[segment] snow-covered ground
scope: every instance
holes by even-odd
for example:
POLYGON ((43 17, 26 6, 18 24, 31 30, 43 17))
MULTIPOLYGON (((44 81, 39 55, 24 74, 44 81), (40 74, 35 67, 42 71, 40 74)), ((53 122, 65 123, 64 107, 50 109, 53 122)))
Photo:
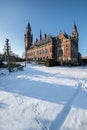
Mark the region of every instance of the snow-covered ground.
POLYGON ((48 67, 50 68, 40 65, 28 64, 24 71, 19 71, 8 74, 6 70, 0 70, 1 75, 0 76, 0 130, 87 130, 87 66, 83 67, 48 67), (2 74, 5 73, 6 75, 2 74))

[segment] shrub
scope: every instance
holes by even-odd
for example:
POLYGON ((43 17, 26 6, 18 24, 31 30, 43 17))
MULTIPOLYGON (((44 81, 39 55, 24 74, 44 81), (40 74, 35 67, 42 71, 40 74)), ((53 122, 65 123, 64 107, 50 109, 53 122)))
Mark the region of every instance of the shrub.
MULTIPOLYGON (((22 70, 24 66, 20 65, 22 64, 12 63, 12 61, 9 65, 9 72, 17 71, 18 70, 22 70)), ((8 64, 4 64, 4 68, 8 68, 8 64)))
POLYGON ((4 64, 2 60, 0 60, 0 68, 3 68, 4 66, 4 64))
POLYGON ((54 59, 46 59, 45 64, 45 66, 49 67, 57 65, 57 61, 54 59))
POLYGON ((64 61, 63 64, 65 66, 79 66, 80 64, 78 62, 74 61, 64 61))

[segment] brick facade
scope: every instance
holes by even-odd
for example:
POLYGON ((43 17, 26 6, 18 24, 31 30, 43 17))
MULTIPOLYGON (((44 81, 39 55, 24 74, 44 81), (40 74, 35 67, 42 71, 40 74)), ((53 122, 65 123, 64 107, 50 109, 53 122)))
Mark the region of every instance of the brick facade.
POLYGON ((35 60, 35 61, 48 59, 55 58, 56 60, 71 61, 78 61, 78 34, 76 25, 75 23, 72 31, 72 36, 69 36, 65 33, 60 32, 58 36, 54 37, 45 34, 43 38, 42 37, 41 30, 40 33, 40 37, 39 41, 37 38, 36 40, 33 44, 32 42, 33 40, 33 36, 31 32, 31 27, 29 23, 26 29, 26 32, 24 40, 25 42, 25 46, 26 56, 27 60, 35 60))

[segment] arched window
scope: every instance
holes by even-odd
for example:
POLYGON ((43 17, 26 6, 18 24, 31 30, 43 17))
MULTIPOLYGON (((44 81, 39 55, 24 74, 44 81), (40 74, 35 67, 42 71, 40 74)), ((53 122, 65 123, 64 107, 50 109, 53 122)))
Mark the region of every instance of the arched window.
POLYGON ((61 48, 59 51, 59 57, 63 56, 63 50, 61 48))

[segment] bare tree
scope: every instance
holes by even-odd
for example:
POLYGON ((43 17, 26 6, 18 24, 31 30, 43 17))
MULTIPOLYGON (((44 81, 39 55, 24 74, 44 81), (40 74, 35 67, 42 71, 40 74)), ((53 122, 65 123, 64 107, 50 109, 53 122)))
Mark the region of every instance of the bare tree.
POLYGON ((5 58, 7 62, 7 66, 10 73, 11 71, 11 67, 10 62, 11 64, 11 57, 10 59, 11 55, 11 46, 9 44, 9 39, 6 39, 6 44, 5 42, 4 50, 5 58))

